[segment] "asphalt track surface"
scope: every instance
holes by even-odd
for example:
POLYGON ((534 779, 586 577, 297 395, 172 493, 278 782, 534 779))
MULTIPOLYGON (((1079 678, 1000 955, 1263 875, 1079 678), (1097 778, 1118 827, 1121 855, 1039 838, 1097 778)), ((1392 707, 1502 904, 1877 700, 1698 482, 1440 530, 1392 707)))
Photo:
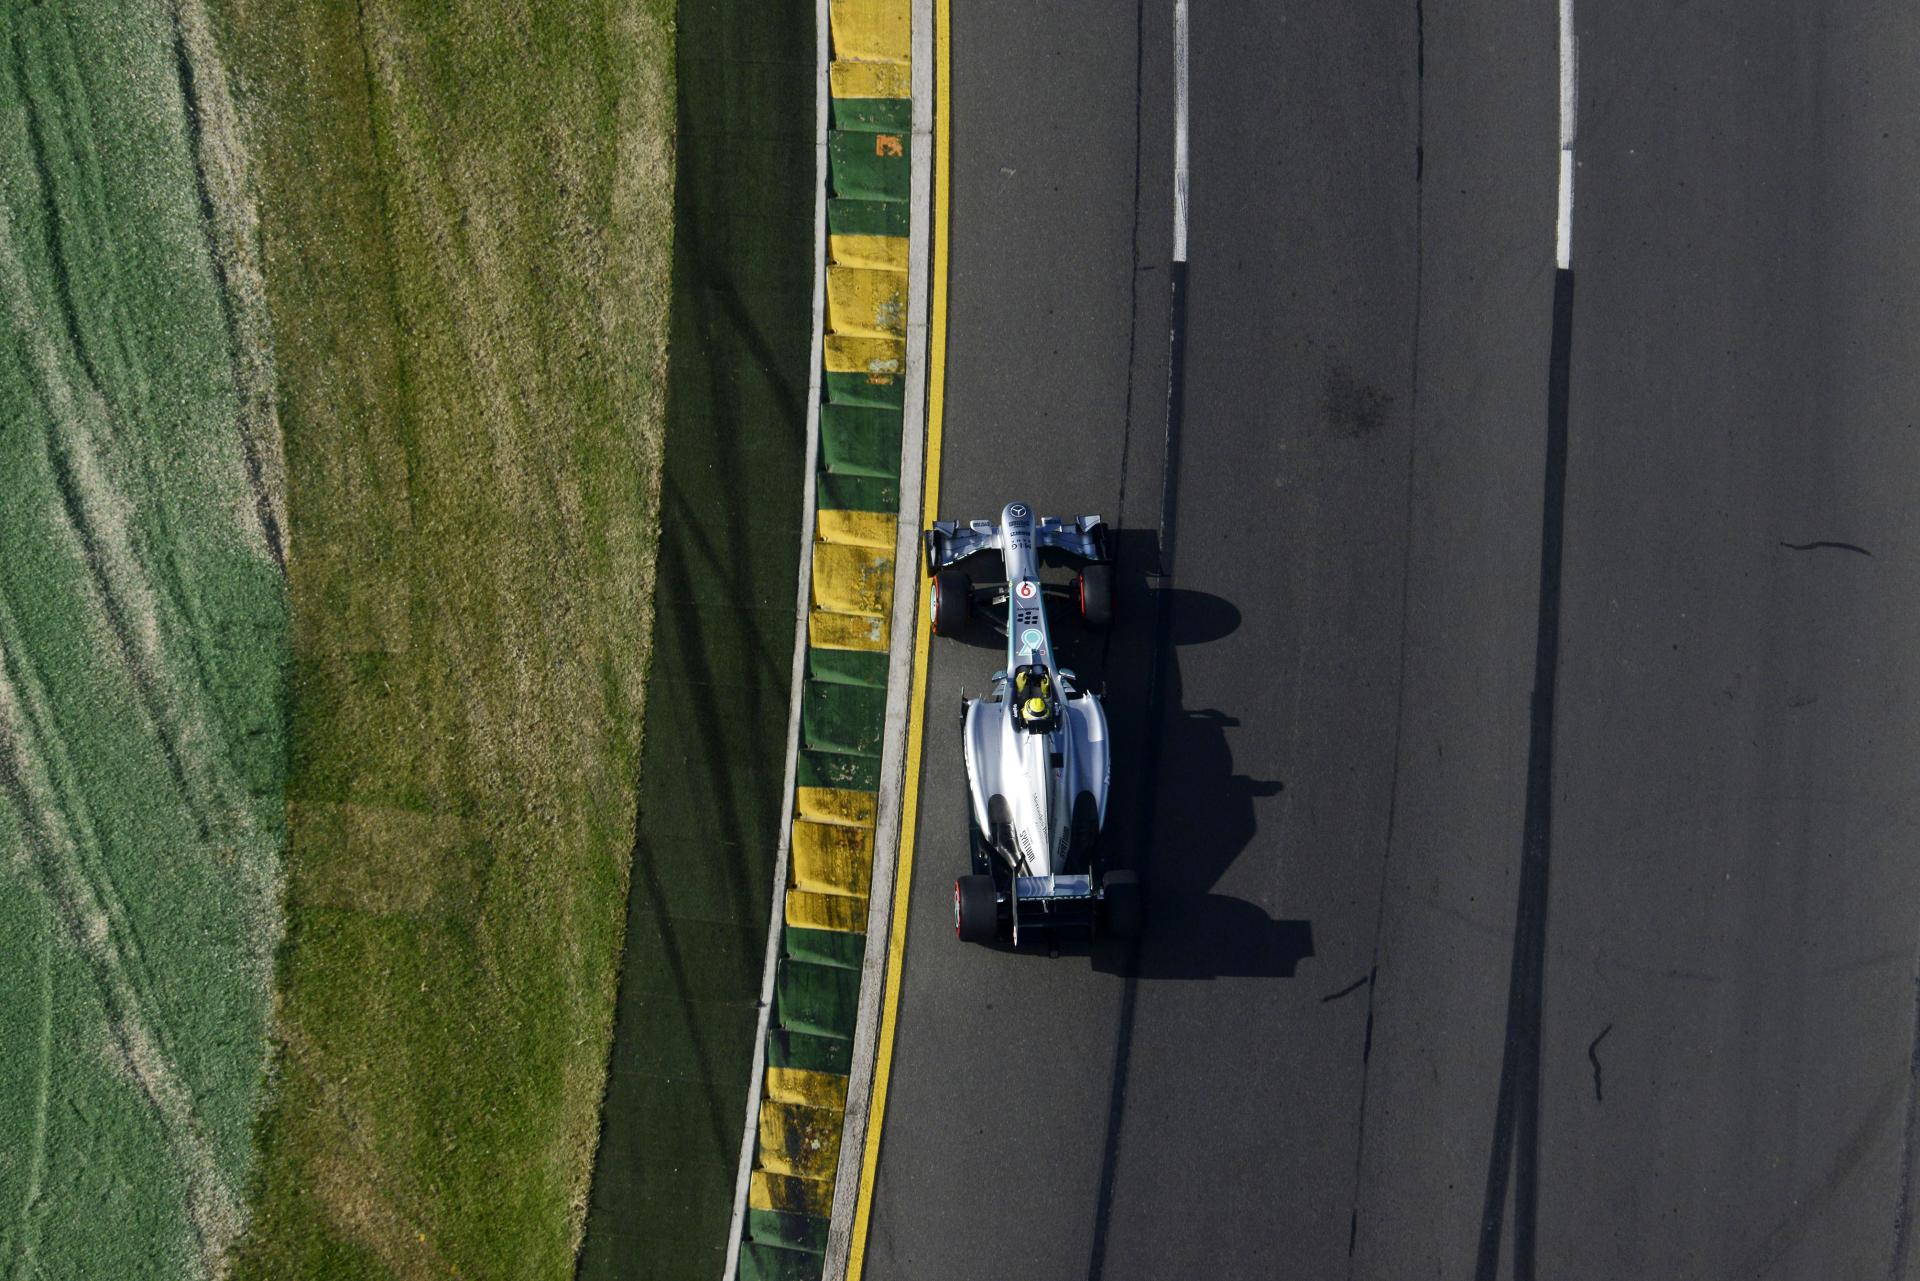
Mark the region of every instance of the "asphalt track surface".
POLYGON ((950 930, 951 881, 966 859, 955 699, 994 670, 997 642, 936 641, 904 983, 865 1271, 868 1277, 1863 1277, 1908 1276, 1916 1118, 1915 940, 1920 939, 1920 599, 1910 567, 1920 550, 1920 9, 1897 3, 1586 4, 1580 11, 1580 159, 1574 227, 1563 502, 1545 501, 1555 303, 1556 15, 1546 4, 1197 6, 1192 17, 1192 257, 1173 483, 1165 490, 1173 89, 1171 7, 974 1, 954 12, 951 305, 942 518, 989 516, 1014 496, 1053 514, 1099 511, 1123 529, 1124 625, 1076 651, 1106 682, 1117 745, 1111 831, 1145 871, 1153 916, 1139 951, 1025 955, 958 945, 950 930), (1553 698, 1535 700, 1544 544, 1561 535, 1553 698), (1531 779, 1540 841, 1521 875, 1531 779))

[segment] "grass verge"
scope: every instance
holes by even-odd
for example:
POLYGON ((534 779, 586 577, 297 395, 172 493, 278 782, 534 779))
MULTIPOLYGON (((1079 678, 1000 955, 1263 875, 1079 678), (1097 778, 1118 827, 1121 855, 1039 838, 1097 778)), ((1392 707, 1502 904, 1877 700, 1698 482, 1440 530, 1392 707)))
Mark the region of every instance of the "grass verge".
POLYGON ((678 164, 663 504, 647 728, 617 1029, 580 1281, 718 1275, 724 1256, 746 1105, 782 798, 801 530, 815 239, 814 8, 811 0, 682 0, 676 61, 678 164))
POLYGON ((280 961, 276 1095, 260 1129, 262 1178, 237 1264, 240 1277, 568 1277, 573 1269, 601 1100, 626 894, 653 570, 672 165, 672 0, 556 0, 527 4, 216 0, 215 11, 255 160, 289 482, 293 734, 288 771, 288 938, 280 961))
POLYGON ((0 11, 0 518, 0 1252, 12 1277, 141 1279, 218 1276, 243 1219, 252 1131, 265 1077, 270 969, 279 938, 287 596, 281 572, 279 450, 246 184, 224 72, 197 2, 78 0, 0 11))

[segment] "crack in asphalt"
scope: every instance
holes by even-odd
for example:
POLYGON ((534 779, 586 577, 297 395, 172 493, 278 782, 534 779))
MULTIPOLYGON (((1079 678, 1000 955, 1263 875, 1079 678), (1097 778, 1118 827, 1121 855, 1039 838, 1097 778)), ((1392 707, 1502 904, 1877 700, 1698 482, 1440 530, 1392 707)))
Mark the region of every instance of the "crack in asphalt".
POLYGON ((1602 1065, 1597 1053, 1599 1045, 1611 1031, 1613 1024, 1609 1023, 1593 1039, 1587 1048, 1587 1054, 1592 1068, 1595 1102, 1603 1102, 1602 1081, 1602 1065))
POLYGON ((1802 552, 1823 549, 1831 549, 1848 551, 1872 558, 1873 553, 1867 549, 1854 543, 1839 541, 1820 540, 1804 543, 1795 543, 1780 541, 1778 545, 1782 548, 1802 552))
MULTIPOLYGON (((1367 988, 1350 1203, 1349 1281, 1353 1276, 1361 1166, 1364 1160, 1375 1000, 1388 885, 1387 872, 1397 828, 1400 766, 1406 715, 1405 697, 1408 653, 1408 618, 1411 584, 1411 554, 1418 438, 1419 378, 1424 270, 1424 221, 1425 29, 1423 0, 1414 0, 1416 90, 1414 108, 1414 266, 1409 368, 1408 434, 1403 508, 1399 651, 1387 820, 1377 893, 1371 965, 1364 983, 1367 988)), ((1322 1001, 1348 994, 1344 991, 1322 1001)))

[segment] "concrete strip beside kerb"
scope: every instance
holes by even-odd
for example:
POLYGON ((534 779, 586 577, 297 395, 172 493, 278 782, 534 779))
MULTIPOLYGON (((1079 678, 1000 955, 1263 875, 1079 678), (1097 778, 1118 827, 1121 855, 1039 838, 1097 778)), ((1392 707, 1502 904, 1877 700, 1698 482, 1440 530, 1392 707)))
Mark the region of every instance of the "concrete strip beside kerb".
POLYGON ((913 817, 901 814, 916 619, 922 575, 919 571, 925 450, 927 354, 930 281, 934 0, 912 0, 911 25, 913 125, 910 164, 909 305, 900 473, 900 503, 891 644, 867 930, 851 1069, 822 1281, 845 1281, 868 1123, 895 891, 894 886, 902 824, 913 817))
MULTIPOLYGON (((782 798, 782 806, 789 808, 796 789, 802 698, 805 687, 822 386, 827 238, 827 187, 829 115, 828 70, 830 62, 828 0, 816 0, 816 125, 814 318, 810 365, 801 527, 795 625, 795 642, 790 679, 790 705, 782 798)), ((767 943, 763 959, 763 977, 745 1108, 746 1115, 721 1281, 736 1281, 749 1201, 775 983, 785 922, 791 820, 783 813, 772 880, 767 943)))

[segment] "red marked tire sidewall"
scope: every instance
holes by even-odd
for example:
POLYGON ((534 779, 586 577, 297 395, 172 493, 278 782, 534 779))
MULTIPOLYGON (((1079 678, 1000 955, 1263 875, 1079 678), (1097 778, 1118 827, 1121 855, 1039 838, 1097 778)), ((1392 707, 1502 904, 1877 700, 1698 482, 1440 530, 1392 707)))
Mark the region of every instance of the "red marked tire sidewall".
POLYGON ((961 937, 961 918, 962 904, 961 883, 957 878, 954 884, 954 921, 956 937, 961 937))
POLYGON ((1085 587, 1084 573, 1076 576, 1076 583, 1078 595, 1078 604, 1080 616, 1083 622, 1086 618, 1085 587))

